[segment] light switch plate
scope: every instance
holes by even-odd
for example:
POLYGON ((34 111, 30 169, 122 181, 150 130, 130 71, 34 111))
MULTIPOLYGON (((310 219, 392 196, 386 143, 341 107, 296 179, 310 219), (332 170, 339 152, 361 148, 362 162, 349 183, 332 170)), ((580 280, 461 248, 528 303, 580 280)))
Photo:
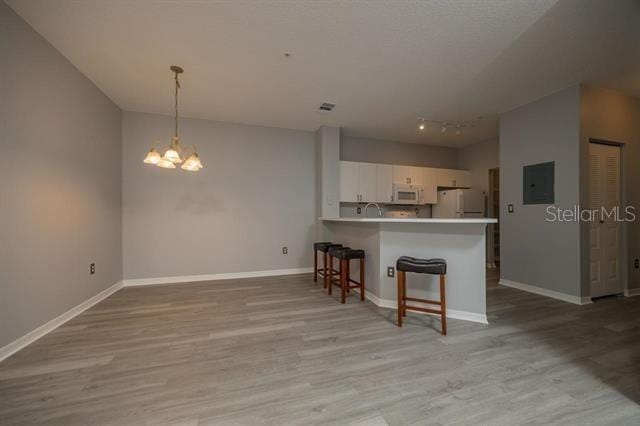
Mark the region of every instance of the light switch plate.
POLYGON ((508 213, 514 213, 514 206, 513 204, 509 204, 508 207, 508 213))

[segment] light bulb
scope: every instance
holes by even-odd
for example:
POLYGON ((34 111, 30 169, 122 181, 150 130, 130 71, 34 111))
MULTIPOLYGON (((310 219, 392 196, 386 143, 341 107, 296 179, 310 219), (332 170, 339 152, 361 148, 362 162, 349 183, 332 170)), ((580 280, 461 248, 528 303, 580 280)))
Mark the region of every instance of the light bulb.
POLYGON ((156 165, 159 167, 164 168, 173 169, 176 167, 174 163, 172 161, 162 158, 156 165))
POLYGON ((445 133, 447 129, 446 126, 447 125, 443 125, 441 129, 441 132, 444 133, 445 133))
POLYGON ((147 155, 143 161, 148 164, 156 164, 162 160, 162 159, 159 153, 155 148, 151 148, 147 155))
POLYGON ((425 123, 423 122, 421 122, 419 126, 419 130, 424 130, 425 128, 425 123))

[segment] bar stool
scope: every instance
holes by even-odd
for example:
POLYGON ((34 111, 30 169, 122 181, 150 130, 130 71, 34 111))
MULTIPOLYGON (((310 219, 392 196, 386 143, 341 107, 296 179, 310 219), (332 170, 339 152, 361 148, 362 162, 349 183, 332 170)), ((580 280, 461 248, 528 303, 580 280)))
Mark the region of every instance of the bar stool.
POLYGON ((397 260, 396 267, 398 275, 397 277, 398 297, 398 326, 402 327, 403 318, 406 314, 407 310, 426 313, 440 314, 441 320, 441 335, 447 335, 446 316, 445 279, 447 265, 445 259, 420 259, 406 256, 402 256, 397 260), (406 292, 406 272, 436 275, 440 275, 440 301, 422 299, 407 297, 406 292), (413 306, 408 306, 407 301, 436 305, 440 306, 440 310, 424 308, 413 306))
MULTIPOLYGON (((324 287, 327 288, 327 275, 328 253, 329 249, 333 247, 342 247, 342 244, 335 244, 331 242, 315 242, 314 245, 314 282, 317 282, 318 274, 324 278, 324 287), (324 253, 323 257, 323 264, 322 268, 318 268, 318 252, 324 253)), ((335 271, 336 273, 339 271, 335 271)))
POLYGON ((361 301, 365 301, 365 254, 364 250, 358 249, 352 249, 348 247, 338 247, 329 249, 329 263, 333 271, 333 257, 340 260, 339 273, 339 279, 334 281, 333 276, 337 275, 332 272, 329 277, 328 288, 328 294, 332 295, 332 288, 335 284, 341 288, 341 303, 346 303, 346 293, 353 288, 358 288, 360 291, 360 297, 361 301), (360 282, 356 281, 350 278, 350 261, 353 259, 360 259, 360 282))

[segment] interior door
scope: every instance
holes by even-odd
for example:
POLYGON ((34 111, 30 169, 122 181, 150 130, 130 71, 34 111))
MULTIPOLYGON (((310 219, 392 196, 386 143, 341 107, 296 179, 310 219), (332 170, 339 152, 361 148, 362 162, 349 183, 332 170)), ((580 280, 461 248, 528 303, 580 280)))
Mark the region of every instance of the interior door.
POLYGON ((615 215, 603 214, 603 212, 611 213, 616 207, 620 208, 621 195, 620 170, 620 148, 615 146, 591 143, 589 155, 590 197, 590 209, 597 212, 590 224, 590 263, 591 297, 597 297, 622 293, 621 266, 621 223, 617 221, 615 215))
POLYGON ((376 201, 376 185, 377 181, 376 170, 376 164, 370 163, 359 163, 358 172, 358 176, 360 200, 362 202, 372 202, 376 201))

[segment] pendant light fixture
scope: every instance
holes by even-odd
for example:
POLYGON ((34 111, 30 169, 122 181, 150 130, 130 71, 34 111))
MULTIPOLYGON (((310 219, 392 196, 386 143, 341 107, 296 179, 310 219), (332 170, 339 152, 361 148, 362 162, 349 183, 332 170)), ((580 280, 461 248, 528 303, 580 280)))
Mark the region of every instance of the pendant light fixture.
POLYGON ((174 98, 175 102, 174 131, 174 135, 169 146, 161 148, 159 152, 153 145, 143 162, 145 163, 155 165, 162 168, 172 169, 176 168, 176 164, 182 164, 181 169, 189 171, 197 171, 203 168, 203 166, 196 151, 193 147, 186 148, 182 146, 178 133, 178 90, 180 86, 178 75, 184 72, 181 67, 173 65, 170 68, 174 74, 175 86, 174 98))

